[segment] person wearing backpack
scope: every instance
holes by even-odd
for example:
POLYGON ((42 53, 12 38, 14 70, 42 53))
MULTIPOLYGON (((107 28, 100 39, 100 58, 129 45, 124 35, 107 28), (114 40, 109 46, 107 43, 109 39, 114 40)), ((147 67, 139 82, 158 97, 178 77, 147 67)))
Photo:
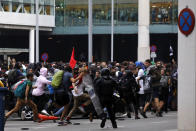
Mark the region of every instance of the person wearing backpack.
MULTIPOLYGON (((113 128, 117 128, 117 124, 115 118, 115 112, 113 106, 114 103, 113 96, 115 88, 117 88, 117 84, 112 78, 111 80, 110 73, 110 72, 108 68, 103 68, 101 72, 101 78, 97 81, 95 86, 96 90, 96 92, 100 100, 100 102, 102 106, 103 110, 104 108, 108 108, 107 109, 113 128)), ((101 128, 104 128, 105 126, 106 118, 102 119, 102 121, 100 125, 101 128)))
POLYGON ((64 107, 64 109, 61 116, 60 120, 59 125, 70 124, 66 122, 64 120, 65 115, 67 115, 69 107, 70 99, 69 91, 69 87, 72 86, 72 83, 77 83, 75 82, 79 80, 83 77, 83 73, 82 71, 78 77, 74 79, 72 72, 72 70, 70 66, 66 66, 64 70, 62 81, 61 85, 57 88, 55 90, 55 95, 54 93, 55 99, 55 101, 57 105, 62 107, 63 105, 64 107))
POLYGON ((160 94, 161 82, 160 84, 161 76, 161 71, 159 66, 155 66, 157 67, 152 68, 149 73, 149 74, 151 77, 151 87, 153 91, 152 95, 153 95, 154 102, 156 111, 157 114, 155 114, 159 117, 162 117, 162 114, 160 108, 160 104, 159 97, 160 99, 160 94))
POLYGON ((18 111, 19 111, 20 108, 24 105, 28 105, 33 111, 34 116, 33 120, 36 122, 40 121, 39 120, 38 116, 38 112, 36 104, 33 102, 29 96, 30 95, 29 93, 32 87, 33 75, 34 74, 31 73, 27 74, 27 80, 26 80, 18 86, 14 93, 17 98, 17 101, 15 107, 5 115, 5 123, 6 121, 9 117, 10 116, 14 113, 18 111))
POLYGON ((16 63, 14 67, 14 69, 10 70, 8 74, 8 86, 10 87, 16 83, 20 80, 25 78, 25 77, 20 70, 22 66, 21 67, 20 63, 16 63))
POLYGON ((169 87, 171 80, 170 81, 170 76, 166 75, 166 71, 163 67, 163 69, 161 69, 161 80, 160 81, 161 85, 160 94, 160 99, 159 97, 160 101, 160 110, 162 110, 166 104, 165 110, 164 108, 165 112, 167 112, 167 104, 169 91, 169 87))
POLYGON ((45 89, 47 84, 50 85, 51 83, 51 81, 47 80, 47 77, 46 79, 48 71, 47 68, 41 68, 40 71, 40 76, 38 77, 36 82, 35 85, 36 89, 35 87, 32 92, 33 100, 37 105, 38 109, 38 112, 45 114, 48 114, 46 110, 45 111, 45 106, 46 104, 49 100, 48 96, 45 93, 45 89))
POLYGON ((144 63, 145 67, 144 75, 145 73, 143 80, 144 78, 144 89, 145 101, 145 105, 142 111, 141 110, 141 114, 145 117, 143 118, 147 118, 146 113, 146 112, 152 101, 152 93, 151 82, 151 78, 149 74, 150 71, 153 66, 152 67, 151 60, 147 59, 144 63))

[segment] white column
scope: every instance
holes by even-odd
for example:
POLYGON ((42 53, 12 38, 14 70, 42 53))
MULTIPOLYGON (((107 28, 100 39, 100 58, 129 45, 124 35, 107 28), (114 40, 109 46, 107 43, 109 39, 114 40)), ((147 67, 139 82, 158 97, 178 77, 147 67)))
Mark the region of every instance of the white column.
POLYGON ((112 0, 111 5, 111 62, 115 61, 114 60, 114 0, 112 0))
POLYGON ((33 29, 32 28, 29 32, 29 63, 35 63, 35 30, 33 29))
POLYGON ((39 61, 39 0, 36 0, 36 63, 40 62, 39 61))
MULTIPOLYGON (((193 32, 187 37, 183 35, 179 30, 178 33, 178 65, 179 69, 178 70, 179 74, 178 81, 178 131, 196 131, 196 27, 193 32)), ((179 0, 179 8, 178 6, 179 12, 187 6, 196 14, 196 0, 179 0)))
POLYGON ((93 55, 93 34, 92 30, 93 26, 92 15, 92 7, 93 3, 92 5, 92 0, 88 0, 88 8, 89 12, 88 17, 88 62, 91 63, 93 58, 92 59, 93 55))
POLYGON ((139 0, 138 7, 139 8, 138 11, 139 16, 138 17, 138 61, 145 61, 145 60, 150 58, 150 36, 149 32, 150 16, 150 0, 139 0))

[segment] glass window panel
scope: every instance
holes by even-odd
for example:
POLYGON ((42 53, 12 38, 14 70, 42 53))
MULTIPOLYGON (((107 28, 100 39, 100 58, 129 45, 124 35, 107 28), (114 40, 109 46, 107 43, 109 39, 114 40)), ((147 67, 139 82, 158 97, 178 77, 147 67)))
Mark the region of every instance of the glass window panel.
POLYGON ((2 7, 5 12, 8 12, 9 10, 8 2, 6 1, 2 1, 1 4, 2 7))
POLYGON ((178 9, 177 0, 151 0, 151 11, 150 9, 151 15, 151 24, 175 24, 177 23, 178 15, 178 9))
POLYGON ((111 0, 94 0, 93 3, 93 24, 96 25, 110 25, 111 23, 111 0))
POLYGON ((138 1, 136 0, 131 0, 133 1, 127 0, 116 0, 115 11, 115 17, 114 17, 117 23, 116 24, 120 25, 133 24, 137 24, 138 22, 138 1))
POLYGON ((64 25, 69 26, 78 26, 87 25, 88 23, 88 0, 65 0, 64 7, 64 25))

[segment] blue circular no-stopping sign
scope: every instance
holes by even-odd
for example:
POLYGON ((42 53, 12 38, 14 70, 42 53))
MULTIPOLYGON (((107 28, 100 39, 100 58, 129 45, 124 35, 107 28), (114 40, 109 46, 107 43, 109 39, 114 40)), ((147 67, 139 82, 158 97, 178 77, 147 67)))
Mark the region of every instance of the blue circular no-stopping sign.
POLYGON ((41 57, 41 58, 43 61, 47 61, 48 59, 48 53, 43 53, 41 57))

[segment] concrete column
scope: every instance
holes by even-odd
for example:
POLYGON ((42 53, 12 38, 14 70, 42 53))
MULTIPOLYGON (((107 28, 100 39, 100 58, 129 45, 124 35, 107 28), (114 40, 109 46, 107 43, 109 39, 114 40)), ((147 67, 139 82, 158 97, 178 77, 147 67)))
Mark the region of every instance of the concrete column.
MULTIPOLYGON (((183 35, 179 30, 178 33, 178 65, 179 69, 178 70, 179 74, 178 79, 178 131, 196 131, 196 29, 194 29, 194 31, 187 37, 183 35)), ((179 0, 179 12, 187 6, 196 14, 196 0, 179 0)))
POLYGON ((139 16, 138 17, 138 60, 141 61, 145 61, 145 60, 150 58, 150 36, 149 32, 150 16, 150 0, 139 0, 138 7, 139 8, 138 11, 139 16))
POLYGON ((35 30, 33 29, 32 28, 29 32, 29 63, 34 63, 35 61, 35 30))

